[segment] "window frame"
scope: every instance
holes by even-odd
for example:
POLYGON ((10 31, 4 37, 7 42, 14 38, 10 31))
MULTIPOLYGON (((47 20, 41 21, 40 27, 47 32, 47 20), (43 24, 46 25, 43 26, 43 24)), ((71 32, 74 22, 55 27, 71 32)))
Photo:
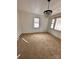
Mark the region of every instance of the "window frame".
POLYGON ((40 28, 40 19, 39 17, 34 17, 33 20, 33 24, 33 28, 37 29, 40 28), (35 22, 35 18, 38 18, 39 20, 38 24, 37 22, 35 22), (36 23, 39 25, 38 27, 36 27, 34 26, 35 24, 36 23))
POLYGON ((52 18, 50 26, 50 29, 54 29, 55 25, 56 19, 52 18), (54 19, 54 23, 53 24, 52 22, 53 19, 54 19), (51 27, 52 23, 53 25, 53 28, 51 28, 51 27))
POLYGON ((62 18, 60 17, 56 17, 55 20, 56 20, 55 23, 54 30, 57 31, 61 32, 61 30, 59 30, 55 29, 57 18, 62 18))

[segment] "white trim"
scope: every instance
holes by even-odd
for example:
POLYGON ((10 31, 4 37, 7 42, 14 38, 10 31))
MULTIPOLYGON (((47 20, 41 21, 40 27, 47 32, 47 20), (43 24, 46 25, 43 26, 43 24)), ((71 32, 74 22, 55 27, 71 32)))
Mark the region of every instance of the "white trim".
POLYGON ((20 53, 17 57, 17 59, 22 55, 20 53))
POLYGON ((27 43, 30 43, 28 41, 23 38, 22 39, 23 41, 27 43))

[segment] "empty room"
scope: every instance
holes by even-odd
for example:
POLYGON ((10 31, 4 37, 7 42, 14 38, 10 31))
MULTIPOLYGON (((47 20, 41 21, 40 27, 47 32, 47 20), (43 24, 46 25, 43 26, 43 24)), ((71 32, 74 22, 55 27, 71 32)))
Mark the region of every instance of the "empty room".
POLYGON ((17 0, 17 59, 61 59, 61 0, 17 0))

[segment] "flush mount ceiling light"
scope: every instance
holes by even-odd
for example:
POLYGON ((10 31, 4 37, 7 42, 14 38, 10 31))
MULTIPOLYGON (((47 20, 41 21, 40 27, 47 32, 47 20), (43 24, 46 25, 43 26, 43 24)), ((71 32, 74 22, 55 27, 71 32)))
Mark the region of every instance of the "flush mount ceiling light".
POLYGON ((49 9, 49 5, 51 0, 47 0, 48 2, 48 10, 46 10, 43 12, 45 16, 51 16, 52 12, 53 11, 49 9))

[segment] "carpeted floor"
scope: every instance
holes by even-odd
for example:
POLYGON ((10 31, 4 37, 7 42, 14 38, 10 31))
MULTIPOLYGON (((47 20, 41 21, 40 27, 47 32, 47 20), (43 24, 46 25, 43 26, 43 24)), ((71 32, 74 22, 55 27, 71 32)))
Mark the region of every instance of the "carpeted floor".
POLYGON ((56 38, 57 37, 55 37, 48 33, 37 33, 31 34, 33 33, 29 34, 22 34, 20 38, 17 42, 17 55, 19 55, 18 59, 61 59, 61 40, 56 38))

